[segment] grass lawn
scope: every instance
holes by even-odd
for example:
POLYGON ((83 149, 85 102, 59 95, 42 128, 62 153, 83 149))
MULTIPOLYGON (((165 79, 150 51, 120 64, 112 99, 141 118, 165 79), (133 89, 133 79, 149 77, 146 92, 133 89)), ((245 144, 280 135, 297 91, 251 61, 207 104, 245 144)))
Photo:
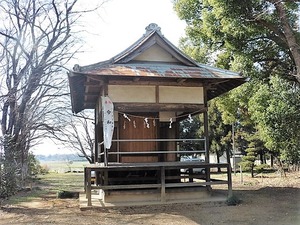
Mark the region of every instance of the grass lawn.
POLYGON ((68 161, 41 161, 40 163, 42 167, 46 168, 51 172, 61 173, 72 172, 76 171, 79 172, 83 172, 84 170, 84 166, 89 164, 88 163, 87 161, 74 161, 71 163, 66 162, 68 161))
POLYGON ((84 177, 84 173, 51 173, 44 175, 40 175, 39 178, 42 186, 47 187, 48 187, 49 191, 51 191, 56 192, 60 190, 71 191, 82 191, 83 189, 84 177))
POLYGON ((56 197, 58 192, 61 191, 80 192, 84 189, 83 185, 84 175, 83 173, 50 173, 43 175, 39 175, 34 182, 28 186, 32 186, 32 189, 26 189, 13 196, 9 197, 9 204, 17 204, 23 202, 28 202, 33 201, 44 196, 51 196, 56 197))

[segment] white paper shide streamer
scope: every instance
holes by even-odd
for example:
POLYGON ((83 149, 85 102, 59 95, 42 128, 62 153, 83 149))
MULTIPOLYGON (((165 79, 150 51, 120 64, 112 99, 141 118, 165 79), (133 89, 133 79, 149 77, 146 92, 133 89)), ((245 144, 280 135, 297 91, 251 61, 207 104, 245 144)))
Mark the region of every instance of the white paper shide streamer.
POLYGON ((101 97, 102 103, 103 129, 104 140, 104 144, 105 148, 110 149, 112 141, 112 139, 114 128, 114 109, 113 104, 109 97, 107 96, 103 97, 101 97))

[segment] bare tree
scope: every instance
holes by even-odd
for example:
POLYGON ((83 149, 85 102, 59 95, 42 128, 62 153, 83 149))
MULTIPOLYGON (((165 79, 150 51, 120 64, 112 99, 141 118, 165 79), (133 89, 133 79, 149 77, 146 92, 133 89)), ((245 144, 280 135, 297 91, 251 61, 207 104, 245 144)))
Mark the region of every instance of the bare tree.
POLYGON ((87 112, 83 112, 68 118, 72 118, 71 119, 68 124, 60 135, 57 139, 65 146, 70 149, 74 150, 79 156, 84 158, 90 163, 94 163, 95 156, 94 149, 94 128, 93 119, 91 119, 91 113, 87 112))
MULTIPOLYGON (((42 0, 38 1, 34 0, 2 0, 0 4, 0 20, 2 24, 0 28, 0 80, 1 128, 4 157, 14 171, 15 175, 11 180, 15 188, 22 183, 27 174, 27 158, 30 147, 35 144, 40 137, 44 137, 60 130, 61 123, 59 120, 64 112, 62 103, 68 96, 68 91, 66 87, 66 77, 63 77, 63 67, 72 57, 76 51, 76 47, 77 41, 71 30, 82 13, 74 9, 78 0, 42 0)), ((13 187, 11 192, 14 193, 13 187)))

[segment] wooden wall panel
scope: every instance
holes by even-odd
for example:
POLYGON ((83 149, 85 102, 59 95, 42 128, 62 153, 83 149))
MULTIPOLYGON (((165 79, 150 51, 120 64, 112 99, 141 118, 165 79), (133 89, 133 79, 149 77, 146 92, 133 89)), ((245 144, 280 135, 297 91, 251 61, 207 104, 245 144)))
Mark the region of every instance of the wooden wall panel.
POLYGON ((135 85, 109 85, 108 88, 108 94, 111 99, 114 103, 122 102, 127 103, 155 103, 156 101, 156 90, 155 86, 135 85))
MULTIPOLYGON (((150 116, 145 115, 140 117, 131 116, 127 115, 130 120, 126 119, 123 115, 120 115, 119 120, 119 127, 120 139, 157 139, 157 127, 153 121, 150 116), (149 126, 148 128, 144 120, 147 116, 148 120, 149 126)), ((120 152, 138 152, 157 151, 157 142, 120 142, 120 152)), ((136 163, 153 162, 157 162, 158 158, 157 154, 153 155, 140 155, 120 156, 120 162, 125 163, 136 163)))
MULTIPOLYGON (((165 139, 176 139, 177 129, 177 123, 172 124, 172 126, 170 129, 169 124, 170 123, 162 123, 161 121, 160 126, 160 138, 165 139)), ((174 151, 178 148, 175 147, 177 146, 175 141, 171 141, 173 142, 161 142, 160 145, 160 150, 167 151, 174 151)), ((177 161, 177 154, 173 153, 168 153, 166 154, 162 154, 160 160, 161 161, 172 162, 177 161)))
POLYGON ((159 89, 159 103, 179 103, 184 104, 182 103, 195 104, 203 104, 204 102, 203 91, 203 87, 185 87, 165 86, 160 86, 159 89))

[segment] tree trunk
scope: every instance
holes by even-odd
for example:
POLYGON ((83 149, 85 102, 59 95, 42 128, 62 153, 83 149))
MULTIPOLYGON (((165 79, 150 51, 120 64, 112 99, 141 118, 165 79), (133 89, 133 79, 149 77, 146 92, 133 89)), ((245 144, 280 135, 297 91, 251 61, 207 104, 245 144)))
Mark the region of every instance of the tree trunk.
MULTIPOLYGON (((218 151, 216 152, 217 160, 218 165, 220 162, 220 157, 218 151)), ((221 172, 221 168, 219 166, 218 168, 218 172, 221 172)))
POLYGON ((254 163, 251 167, 251 177, 254 178, 254 163))
POLYGON ((270 156, 271 166, 272 169, 274 166, 274 157, 272 153, 270 156))
POLYGON ((264 159, 262 150, 259 154, 260 156, 260 160, 261 164, 264 164, 264 159))
POLYGON ((282 24, 284 36, 285 36, 290 51, 293 57, 296 68, 295 75, 296 79, 300 84, 300 45, 298 44, 292 28, 291 27, 287 16, 284 8, 284 4, 280 1, 276 1, 273 1, 274 4, 278 13, 282 24))

